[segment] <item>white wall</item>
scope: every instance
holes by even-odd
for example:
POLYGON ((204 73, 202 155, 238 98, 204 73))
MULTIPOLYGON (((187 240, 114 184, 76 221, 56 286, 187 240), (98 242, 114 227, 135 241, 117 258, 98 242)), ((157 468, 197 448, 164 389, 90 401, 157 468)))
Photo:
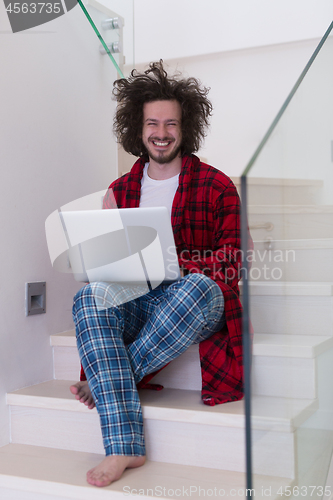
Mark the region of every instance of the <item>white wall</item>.
POLYGON ((45 241, 44 224, 48 215, 63 204, 82 196, 105 188, 116 176, 116 147, 112 134, 112 117, 115 103, 111 101, 112 83, 116 76, 111 63, 98 53, 99 41, 78 7, 55 21, 26 32, 12 34, 2 1, 0 7, 0 108, 1 112, 0 129, 1 172, 0 195, 1 228, 0 293, 0 446, 9 440, 8 412, 5 403, 5 392, 52 378, 52 355, 50 345, 50 334, 73 328, 71 313, 72 297, 79 286, 71 276, 54 272, 51 266, 45 241), (25 283, 31 281, 47 281, 47 313, 42 315, 26 317, 24 307, 25 283))
MULTIPOLYGON (((202 56, 165 61, 167 69, 172 73, 178 69, 185 76, 195 76, 206 86, 211 88, 209 95, 214 108, 210 127, 203 148, 198 152, 198 156, 230 176, 239 176, 243 171, 312 54, 320 40, 312 40, 271 46, 211 54, 202 56)), ((133 157, 128 156, 124 170, 129 169, 133 161, 133 157)), ((136 65, 139 70, 145 69, 147 64, 136 65)))
MULTIPOLYGON (((210 130, 203 149, 197 154, 232 177, 241 174, 279 110, 333 18, 333 2, 329 0, 250 0, 239 0, 232 2, 225 0, 207 0, 204 4, 198 0, 171 0, 166 4, 159 0, 134 0, 135 12, 135 56, 137 69, 144 69, 150 61, 163 58, 172 71, 178 69, 188 76, 195 76, 211 89, 210 94, 214 109, 210 130)), ((128 157, 124 162, 128 169, 133 162, 133 157, 128 157)))
POLYGON ((204 0, 167 0, 134 0, 135 16, 136 64, 161 59, 176 59, 219 52, 291 42, 321 37, 333 19, 333 2, 329 0, 204 0))
MULTIPOLYGON (((311 179, 315 178, 325 180, 323 201, 332 205, 333 197, 332 145, 333 135, 333 121, 332 110, 333 98, 332 94, 333 82, 333 68, 332 64, 333 46, 333 37, 329 37, 297 91, 251 171, 251 175, 257 177, 263 176, 268 177, 296 178, 311 179)), ((329 227, 327 236, 329 236, 329 227)))
MULTIPOLYGON (((232 176, 237 176, 241 174, 307 62, 318 41, 310 41, 215 54, 209 56, 187 59, 178 63, 176 67, 188 75, 195 75, 207 86, 211 88, 210 95, 214 109, 210 128, 204 146, 198 154, 208 162, 232 176)), ((175 67, 174 61, 170 61, 170 68, 175 67)))

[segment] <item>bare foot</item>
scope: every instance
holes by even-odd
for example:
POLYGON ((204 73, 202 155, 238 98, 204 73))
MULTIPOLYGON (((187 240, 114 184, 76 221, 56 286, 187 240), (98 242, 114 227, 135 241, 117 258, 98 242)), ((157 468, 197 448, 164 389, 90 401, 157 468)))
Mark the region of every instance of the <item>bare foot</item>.
POLYGON ((86 405, 89 409, 93 409, 95 406, 95 404, 90 390, 87 381, 81 381, 83 382, 79 382, 74 385, 70 386, 70 390, 77 400, 86 405))
POLYGON ((106 457, 98 466, 92 469, 87 472, 87 480, 89 484, 94 485, 100 487, 104 487, 110 485, 114 481, 118 480, 121 476, 126 468, 134 468, 144 465, 146 457, 144 456, 130 456, 112 455, 106 457))

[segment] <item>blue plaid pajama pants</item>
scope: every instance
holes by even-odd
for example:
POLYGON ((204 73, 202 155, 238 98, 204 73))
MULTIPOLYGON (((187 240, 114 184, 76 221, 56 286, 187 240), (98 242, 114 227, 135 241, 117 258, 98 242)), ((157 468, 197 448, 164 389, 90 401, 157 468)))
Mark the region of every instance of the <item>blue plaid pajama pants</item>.
POLYGON ((115 292, 117 285, 102 283, 91 283, 82 288, 74 298, 73 312, 79 355, 99 414, 104 447, 107 455, 129 455, 136 456, 145 455, 145 450, 142 411, 136 385, 144 376, 161 368, 184 352, 191 344, 202 342, 224 326, 224 302, 221 290, 214 281, 202 274, 190 274, 170 285, 161 285, 143 296, 117 306, 101 309, 97 307, 98 298, 112 296, 115 292))

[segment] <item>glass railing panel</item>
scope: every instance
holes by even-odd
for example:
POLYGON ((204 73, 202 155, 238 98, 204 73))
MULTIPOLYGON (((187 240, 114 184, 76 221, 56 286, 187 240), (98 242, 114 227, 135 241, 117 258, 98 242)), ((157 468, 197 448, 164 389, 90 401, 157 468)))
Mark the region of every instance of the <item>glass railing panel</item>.
MULTIPOLYGON (((77 0, 80 8, 85 18, 87 24, 96 36, 96 42, 100 57, 105 58, 116 70, 116 74, 115 79, 127 77, 134 68, 135 62, 134 29, 134 0, 106 0, 102 1, 94 0, 77 0)), ((129 155, 125 153, 122 147, 118 144, 117 151, 117 177, 128 171, 129 155)), ((110 89, 110 96, 112 89, 113 85, 110 89)))
POLYGON ((259 492, 259 485, 256 474, 264 474, 274 479, 276 497, 329 498, 325 483, 332 453, 333 435, 333 318, 332 312, 333 254, 333 40, 330 27, 244 173, 247 182, 248 222, 254 243, 249 274, 250 315, 254 330, 252 368, 251 428, 252 434, 253 484, 259 492))
POLYGON ((100 42, 99 50, 102 55, 109 58, 116 69, 119 77, 124 77, 124 65, 127 64, 127 69, 132 69, 134 62, 134 24, 133 15, 134 9, 133 4, 133 0, 128 0, 125 2, 120 2, 116 0, 105 2, 100 2, 97 0, 78 0, 79 5, 87 20, 100 42), (127 56, 127 61, 125 55, 125 49, 127 56))
POLYGON ((123 46, 123 62, 124 66, 123 71, 126 77, 135 66, 135 61, 134 24, 134 0, 104 0, 103 3, 115 13, 115 17, 120 16, 123 20, 122 36, 123 46))

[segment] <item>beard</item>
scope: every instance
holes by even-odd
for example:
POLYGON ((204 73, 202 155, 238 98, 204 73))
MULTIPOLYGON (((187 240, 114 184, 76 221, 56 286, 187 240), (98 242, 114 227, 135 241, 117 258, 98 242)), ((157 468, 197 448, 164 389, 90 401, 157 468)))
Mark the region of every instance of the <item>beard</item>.
POLYGON ((172 162, 179 154, 181 149, 181 145, 179 147, 167 155, 163 151, 158 154, 152 153, 148 150, 149 157, 153 160, 160 164, 164 164, 172 162))
POLYGON ((179 154, 181 150, 181 144, 180 144, 173 150, 169 153, 165 152, 166 151, 161 151, 157 153, 156 152, 151 150, 149 146, 149 142, 145 146, 147 150, 149 157, 150 158, 154 161, 160 164, 164 164, 172 162, 179 154))

